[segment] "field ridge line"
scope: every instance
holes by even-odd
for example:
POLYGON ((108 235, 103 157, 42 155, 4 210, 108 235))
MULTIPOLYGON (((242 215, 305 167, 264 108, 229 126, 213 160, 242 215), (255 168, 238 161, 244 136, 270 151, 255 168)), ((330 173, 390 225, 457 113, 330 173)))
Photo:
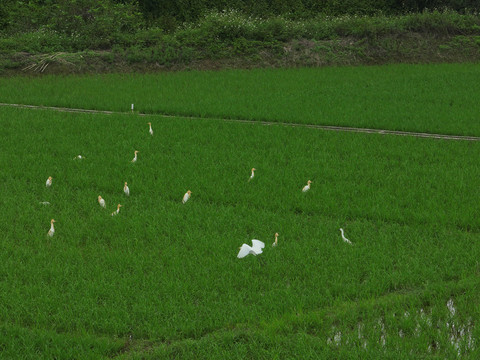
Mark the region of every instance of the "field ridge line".
MULTIPOLYGON (((418 132, 394 130, 364 128, 343 126, 327 125, 304 124, 275 121, 251 120, 236 118, 204 117, 189 115, 176 114, 132 113, 139 116, 156 116, 172 118, 173 117, 180 117, 189 119, 210 120, 217 120, 227 122, 267 125, 272 125, 309 128, 329 131, 346 132, 401 136, 438 139, 447 140, 474 141, 480 141, 480 137, 464 135, 454 135, 418 132)), ((125 115, 133 114, 130 112, 114 111, 104 110, 86 109, 62 107, 37 105, 6 103, 0 103, 0 106, 36 109, 41 109, 77 113, 105 114, 110 115, 114 114, 125 115)))

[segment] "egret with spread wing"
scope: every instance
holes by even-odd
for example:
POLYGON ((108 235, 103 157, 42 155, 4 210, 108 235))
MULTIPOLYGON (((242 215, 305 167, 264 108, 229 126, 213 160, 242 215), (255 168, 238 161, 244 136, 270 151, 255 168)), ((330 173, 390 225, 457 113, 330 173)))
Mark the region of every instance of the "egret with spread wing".
POLYGON ((263 253, 262 249, 266 246, 263 242, 253 238, 252 242, 252 246, 246 245, 248 244, 243 244, 240 248, 240 250, 237 256, 237 258, 242 258, 248 255, 249 254, 257 255, 263 253))

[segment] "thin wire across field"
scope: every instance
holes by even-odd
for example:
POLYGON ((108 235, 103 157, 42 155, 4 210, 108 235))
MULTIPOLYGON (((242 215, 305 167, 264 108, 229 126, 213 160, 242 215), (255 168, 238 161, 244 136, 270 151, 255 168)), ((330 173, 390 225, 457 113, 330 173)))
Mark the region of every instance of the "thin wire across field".
MULTIPOLYGON (((320 125, 293 123, 272 121, 261 121, 231 118, 201 117, 196 116, 164 114, 153 114, 133 113, 138 116, 155 116, 172 118, 173 117, 179 117, 191 119, 208 120, 215 120, 227 122, 267 125, 273 125, 309 128, 323 130, 362 133, 403 136, 449 140, 476 141, 480 141, 480 137, 473 136, 451 135, 403 131, 390 130, 384 129, 375 129, 351 127, 324 125, 320 125)), ((133 114, 129 112, 124 112, 103 110, 81 109, 60 107, 18 104, 0 103, 0 106, 7 106, 23 108, 52 110, 56 111, 85 113, 102 114, 110 115, 114 114, 125 115, 133 114)))

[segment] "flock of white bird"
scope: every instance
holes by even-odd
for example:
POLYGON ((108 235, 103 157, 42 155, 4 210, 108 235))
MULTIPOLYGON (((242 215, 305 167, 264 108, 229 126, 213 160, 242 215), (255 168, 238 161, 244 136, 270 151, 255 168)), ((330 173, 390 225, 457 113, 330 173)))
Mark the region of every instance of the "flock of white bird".
MULTIPOLYGON (((262 253, 266 245, 261 241, 256 239, 252 239, 252 246, 244 243, 239 249, 238 258, 242 258, 250 254, 257 256, 262 253)), ((50 228, 46 236, 52 237, 55 232, 54 224, 55 220, 51 218, 50 224, 50 228)), ((190 199, 192 192, 188 190, 183 196, 182 203, 185 204, 190 199)), ((344 242, 353 245, 351 241, 345 237, 344 230, 340 227, 341 236, 344 242)), ((106 208, 105 200, 99 194, 98 198, 98 202, 101 207, 106 208)), ((126 196, 130 196, 130 189, 125 181, 123 191, 126 196)), ((302 192, 307 192, 310 188, 312 181, 308 180, 306 185, 302 188, 302 192)), ((46 181, 46 187, 48 188, 52 186, 53 179, 50 175, 46 181)), ((250 182, 255 176, 256 169, 252 167, 250 176, 247 182, 250 182)), ((137 162, 139 150, 134 150, 134 158, 130 161, 133 163, 137 162)), ((275 232, 275 239, 271 247, 276 247, 278 244, 278 238, 279 234, 275 232)), ((119 214, 120 208, 124 205, 118 204, 116 210, 110 215, 113 216, 119 214)), ((153 130, 150 122, 148 122, 149 128, 149 132, 153 137, 153 130)), ((79 155, 74 158, 74 160, 80 160, 84 159, 83 155, 79 155)), ((51 204, 48 202, 41 202, 41 204, 47 205, 51 204)))

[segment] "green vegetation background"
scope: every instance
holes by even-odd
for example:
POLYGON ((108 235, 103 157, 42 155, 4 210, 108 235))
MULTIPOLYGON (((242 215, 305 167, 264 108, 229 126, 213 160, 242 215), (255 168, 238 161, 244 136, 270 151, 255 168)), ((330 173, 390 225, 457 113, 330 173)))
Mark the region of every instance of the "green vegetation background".
POLYGON ((197 68, 263 66, 281 66, 384 63, 388 62, 475 61, 480 58, 480 21, 477 2, 465 0, 417 1, 367 1, 353 0, 346 2, 330 1, 215 1, 211 2, 159 1, 19 1, 7 0, 0 3, 0 74, 11 71, 50 72, 121 71, 135 67, 150 70, 192 67, 197 68))
POLYGON ((72 31, 79 31, 87 25, 93 23, 112 26, 115 21, 118 27, 124 27, 133 21, 139 23, 158 26, 166 30, 172 30, 184 22, 194 22, 206 13, 213 11, 235 10, 251 16, 258 17, 285 16, 292 19, 302 19, 315 17, 320 14, 332 16, 347 15, 374 15, 380 13, 395 15, 437 9, 449 9, 460 12, 474 12, 480 10, 480 4, 473 0, 406 0, 402 1, 394 0, 350 0, 346 1, 326 0, 275 0, 215 0, 211 1, 201 0, 194 1, 176 0, 109 0, 100 2, 95 0, 3 0, 0 5, 0 30, 13 31, 34 30, 44 26, 57 30, 72 31))
MULTIPOLYGON (((478 170, 478 143, 310 131, 306 129, 151 116, 156 136, 147 135, 146 119, 130 115, 69 114, 6 108, 0 109, 0 158, 2 191, 0 225, 4 237, 0 245, 0 358, 117 358, 121 359, 192 358, 361 358, 367 356, 381 358, 478 357, 479 319, 479 234, 477 186, 478 170), (256 236, 268 243, 263 257, 234 258, 239 245, 256 236), (338 227, 345 227, 354 247, 342 247, 338 227), (52 240, 45 237, 52 216, 57 219, 57 232, 52 240), (179 202, 188 187, 195 193, 186 207, 179 202), (125 205, 117 218, 108 215, 118 201, 125 205), (309 177, 315 183, 307 195, 299 191, 309 177), (133 195, 127 200, 122 193, 123 181, 128 181, 133 195), (282 236, 274 252, 269 244, 277 230, 282 236), (104 212, 95 201, 100 193, 110 208, 104 212), (135 148, 140 150, 140 161, 133 166, 129 161, 135 148), (254 182, 246 183, 252 165, 259 169, 254 182), (51 174, 55 180, 52 189, 44 189, 44 179, 51 174), (73 159, 79 152, 86 157, 80 162, 73 159), (454 302, 455 313, 445 305, 454 302), (45 208, 40 200, 53 203, 45 208)), ((262 65, 287 66, 399 62, 468 61, 480 60, 480 23, 478 3, 472 0, 340 1, 183 1, 5 0, 0 3, 0 74, 98 71, 226 66, 262 65)), ((121 110, 132 102, 145 112, 298 121, 310 124, 318 116, 314 102, 299 108, 310 95, 286 76, 281 86, 268 89, 273 72, 255 73, 267 80, 255 86, 262 98, 227 102, 236 92, 221 82, 237 85, 234 74, 192 74, 198 81, 185 81, 182 74, 164 78, 171 97, 168 106, 146 95, 141 100, 117 94, 88 78, 2 80, 2 98, 9 100, 103 108, 105 103, 121 110), (204 94, 207 114, 191 106, 191 99, 204 94), (217 94, 204 90, 211 83, 224 91, 221 103, 217 94), (265 113, 257 101, 280 106, 265 113), (96 91, 95 100, 84 96, 84 89, 96 91), (59 90, 71 96, 57 99, 59 90), (77 89, 68 81, 79 81, 77 89)), ((322 110, 333 123, 359 121, 366 125, 457 133, 478 135, 476 65, 455 68, 440 66, 421 74, 419 81, 442 84, 436 91, 420 85, 421 94, 410 93, 403 68, 399 68, 393 93, 403 95, 391 102, 391 82, 378 82, 378 68, 363 71, 356 89, 343 81, 341 97, 332 90, 316 96, 326 103, 322 110), (381 88, 382 109, 344 100, 362 94, 368 104, 381 88), (340 119, 325 109, 335 97, 347 104, 340 119), (393 117, 374 117, 381 111, 393 117), (447 75, 452 68, 455 80, 447 75)), ((157 89, 141 76, 132 88, 157 89)), ((341 73, 347 80, 354 70, 345 67, 341 73)), ((304 83, 316 79, 305 72, 304 83)))

